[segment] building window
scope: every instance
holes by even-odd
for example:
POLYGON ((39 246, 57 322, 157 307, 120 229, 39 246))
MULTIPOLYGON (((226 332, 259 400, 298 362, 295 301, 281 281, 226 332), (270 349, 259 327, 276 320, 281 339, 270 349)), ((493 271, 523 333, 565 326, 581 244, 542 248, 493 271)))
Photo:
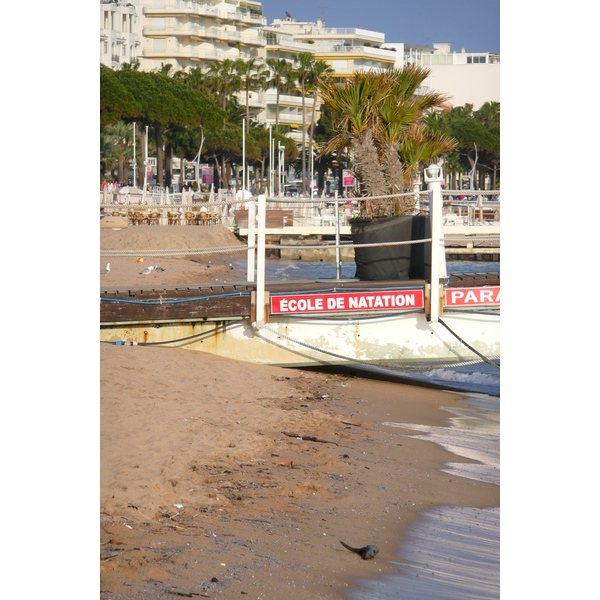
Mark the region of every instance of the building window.
POLYGON ((125 57, 126 55, 126 45, 124 44, 122 44, 122 56, 125 57))
POLYGON ((107 54, 108 52, 108 45, 107 41, 104 41, 103 44, 103 54, 107 54))
POLYGON ((127 15, 123 15, 122 18, 122 30, 123 32, 127 32, 127 15))

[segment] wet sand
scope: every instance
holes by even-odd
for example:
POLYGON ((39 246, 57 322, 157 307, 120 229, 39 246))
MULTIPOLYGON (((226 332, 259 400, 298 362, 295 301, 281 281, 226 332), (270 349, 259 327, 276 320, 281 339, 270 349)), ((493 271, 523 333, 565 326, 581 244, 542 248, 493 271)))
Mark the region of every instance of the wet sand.
MULTIPOLYGON (((449 408, 460 410, 459 396, 435 390, 309 371, 293 370, 225 359, 208 354, 164 347, 121 347, 100 343, 100 598, 224 597, 275 598, 296 597, 342 599, 354 580, 396 573, 397 546, 422 512, 436 506, 498 507, 500 487, 442 471, 446 463, 474 463, 473 459, 458 457, 431 441, 409 436, 420 431, 389 425, 401 423, 441 427, 449 424, 449 408), (340 546, 339 539, 357 547, 376 542, 381 552, 368 562, 340 546)), ((175 227, 139 227, 119 232, 101 231, 101 248, 111 243, 147 250, 146 260, 153 260, 151 249, 170 248, 175 227)), ((185 258, 170 258, 170 268, 156 275, 164 283, 180 283, 185 276, 207 281, 220 275, 185 258)), ((119 257, 100 285, 132 284, 141 269, 135 258, 119 257)), ((208 235, 212 227, 200 227, 183 235, 194 236, 187 244, 229 245, 228 232, 208 235)), ((243 277, 223 265, 222 277, 243 277)))

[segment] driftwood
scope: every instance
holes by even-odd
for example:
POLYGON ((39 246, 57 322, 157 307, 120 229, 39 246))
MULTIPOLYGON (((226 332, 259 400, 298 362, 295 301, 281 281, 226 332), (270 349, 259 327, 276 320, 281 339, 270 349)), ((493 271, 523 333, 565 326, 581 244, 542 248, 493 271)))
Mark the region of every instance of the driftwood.
POLYGON ((302 435, 295 433, 289 433, 284 431, 282 434, 293 438, 297 438, 304 441, 309 441, 321 443, 329 443, 339 445, 337 442, 333 441, 325 440, 318 438, 314 436, 306 435, 302 435))

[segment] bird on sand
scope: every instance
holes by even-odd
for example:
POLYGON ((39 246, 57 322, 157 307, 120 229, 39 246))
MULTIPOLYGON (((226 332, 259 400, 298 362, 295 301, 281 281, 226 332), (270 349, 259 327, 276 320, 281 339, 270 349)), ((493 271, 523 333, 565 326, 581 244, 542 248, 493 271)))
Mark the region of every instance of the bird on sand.
POLYGON ((155 271, 160 272, 164 272, 165 269, 159 266, 155 266, 154 269, 155 271))
POLYGON ((212 262, 210 261, 208 261, 207 266, 207 268, 210 268, 212 266, 212 262))
POLYGON ((364 547, 360 548, 355 548, 348 545, 340 540, 340 543, 347 549, 359 555, 364 560, 369 560, 374 558, 379 551, 378 546, 374 544, 370 544, 364 547))
POLYGON ((150 274, 154 268, 154 266, 150 265, 141 271, 140 274, 147 275, 145 274, 150 274))
POLYGON ((110 270, 110 263, 108 262, 105 268, 100 270, 100 274, 102 275, 107 274, 110 270))
POLYGON ((230 270, 234 269, 233 268, 233 267, 232 263, 228 263, 230 264, 228 265, 230 270))

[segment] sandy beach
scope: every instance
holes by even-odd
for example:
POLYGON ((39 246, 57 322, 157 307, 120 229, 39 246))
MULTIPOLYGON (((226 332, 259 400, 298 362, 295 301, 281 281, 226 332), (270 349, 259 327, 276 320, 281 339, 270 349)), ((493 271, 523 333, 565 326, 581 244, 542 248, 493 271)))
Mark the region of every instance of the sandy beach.
MULTIPOLYGON (((100 595, 102 599, 179 597, 318 598, 342 599, 355 577, 368 578, 398 570, 391 563, 398 543, 421 512, 433 506, 499 507, 500 487, 442 472, 443 463, 467 461, 428 441, 409 437, 410 430, 389 426, 389 422, 445 426, 450 418, 444 407, 460 407, 458 395, 429 389, 304 370, 294 370, 231 360, 205 353, 165 347, 121 346, 100 343, 100 595), (340 539, 353 546, 378 545, 380 553, 367 562, 341 546, 340 539)), ((109 274, 101 275, 101 286, 132 285, 152 276, 165 283, 245 280, 245 274, 228 269, 229 255, 214 255, 211 268, 185 257, 162 259, 151 252, 162 248, 227 246, 237 244, 234 235, 220 227, 137 227, 119 231, 101 230, 101 249, 145 249, 144 265, 154 261, 166 270, 146 277, 134 257, 113 257, 109 274)), ((100 257, 101 268, 108 259, 100 257)))

